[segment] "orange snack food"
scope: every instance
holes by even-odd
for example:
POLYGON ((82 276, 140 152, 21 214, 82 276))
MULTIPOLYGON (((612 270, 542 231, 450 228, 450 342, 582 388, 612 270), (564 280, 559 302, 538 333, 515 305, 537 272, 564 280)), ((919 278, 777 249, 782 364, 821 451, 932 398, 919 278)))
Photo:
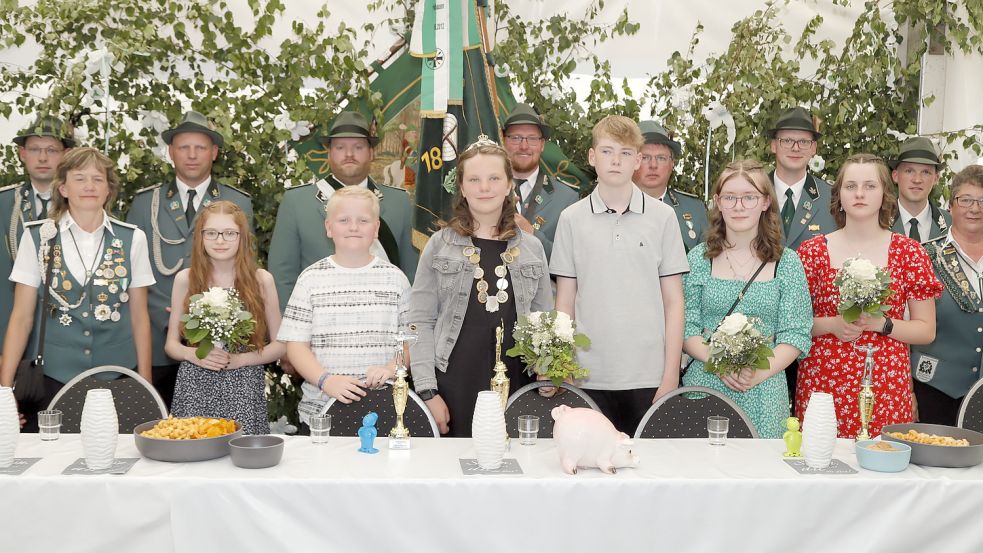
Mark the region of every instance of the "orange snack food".
POLYGON ((230 434, 236 431, 236 423, 232 420, 201 417, 181 418, 170 417, 160 421, 152 428, 141 433, 142 436, 159 439, 180 440, 211 438, 230 434))

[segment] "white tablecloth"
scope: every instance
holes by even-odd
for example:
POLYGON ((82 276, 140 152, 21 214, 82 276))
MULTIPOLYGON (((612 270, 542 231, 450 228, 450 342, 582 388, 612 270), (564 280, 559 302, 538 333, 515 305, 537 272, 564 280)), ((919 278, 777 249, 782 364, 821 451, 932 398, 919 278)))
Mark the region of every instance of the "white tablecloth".
MULTIPOLYGON (((525 474, 518 476, 462 476, 458 458, 474 456, 470 439, 413 439, 413 450, 360 454, 355 439, 333 438, 328 445, 313 446, 307 438, 288 438, 282 464, 267 470, 247 470, 234 467, 228 457, 203 463, 173 464, 142 459, 124 476, 63 476, 62 470, 83 454, 78 435, 64 435, 56 442, 43 442, 30 434, 20 436, 17 457, 44 457, 22 476, 0 476, 0 551, 11 553, 48 552, 278 552, 287 550, 408 552, 738 551, 772 552, 807 551, 978 552, 983 550, 983 532, 978 523, 983 500, 983 466, 966 469, 909 468, 898 475, 867 472, 846 476, 800 475, 783 463, 781 440, 732 440, 724 447, 709 446, 705 440, 636 440, 641 465, 610 476, 591 469, 570 477, 561 472, 555 445, 547 439, 532 447, 513 444, 510 456, 517 458, 525 474)), ((834 456, 857 468, 851 442, 840 441, 834 456)), ((131 436, 121 436, 117 457, 139 457, 131 436)))

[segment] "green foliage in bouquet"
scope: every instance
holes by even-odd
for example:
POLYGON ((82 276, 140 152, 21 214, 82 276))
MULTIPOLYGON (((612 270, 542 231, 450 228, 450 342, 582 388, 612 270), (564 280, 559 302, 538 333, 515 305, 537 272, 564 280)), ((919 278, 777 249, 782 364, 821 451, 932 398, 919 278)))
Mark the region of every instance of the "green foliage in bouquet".
POLYGON ((890 287, 892 279, 889 273, 875 266, 867 260, 856 257, 845 261, 843 268, 838 273, 834 280, 834 285, 840 290, 840 301, 837 307, 838 311, 847 322, 854 322, 858 320, 863 312, 875 316, 881 316, 893 307, 885 302, 895 293, 890 287))
POLYGON ((190 345, 197 346, 196 355, 198 359, 206 358, 218 342, 228 351, 235 352, 248 348, 256 323, 251 313, 245 310, 235 290, 226 290, 222 288, 213 287, 207 292, 191 296, 189 303, 189 313, 181 315, 183 334, 190 345))
POLYGON ((568 379, 575 380, 588 376, 589 371, 578 364, 575 357, 575 348, 588 348, 591 342, 587 335, 575 332, 575 324, 566 313, 555 311, 548 312, 533 312, 526 316, 520 316, 513 331, 515 345, 506 352, 510 357, 520 357, 529 375, 539 375, 548 378, 557 386, 568 379))
POLYGON ((745 368, 751 368, 757 370, 766 370, 770 368, 769 359, 775 356, 768 340, 755 326, 761 321, 753 317, 749 318, 740 313, 735 313, 725 318, 707 342, 710 354, 704 368, 706 372, 717 375, 734 374, 745 368))

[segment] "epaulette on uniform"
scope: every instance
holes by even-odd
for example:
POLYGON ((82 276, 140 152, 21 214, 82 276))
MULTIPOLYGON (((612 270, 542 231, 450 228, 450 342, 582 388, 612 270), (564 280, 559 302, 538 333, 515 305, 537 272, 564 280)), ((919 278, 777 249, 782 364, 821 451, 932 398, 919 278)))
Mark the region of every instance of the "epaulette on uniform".
POLYGON ((241 189, 231 185, 224 183, 219 183, 221 184, 225 187, 241 194, 246 197, 252 197, 249 193, 242 190, 241 189))
POLYGON ((938 237, 924 241, 922 244, 929 244, 941 241, 948 239, 948 235, 940 235, 938 237))
POLYGON ((127 223, 113 217, 109 217, 109 219, 112 224, 116 224, 120 226, 132 229, 137 229, 138 227, 133 224, 127 223))
POLYGON ((2 187, 0 187, 0 193, 17 188, 26 183, 22 182, 19 182, 21 183, 15 183, 2 187))
POLYGON ((399 187, 389 184, 378 182, 373 181, 376 185, 381 187, 385 187, 388 189, 395 190, 409 194, 408 193, 408 191, 404 188, 399 187))
POLYGON ((700 197, 693 193, 686 191, 674 188, 673 187, 673 192, 678 194, 696 199, 702 201, 700 197))
POLYGON ((555 176, 552 176, 551 179, 555 182, 566 186, 574 191, 579 193, 580 189, 578 185, 570 183, 566 181, 555 176))
POLYGON ((44 222, 50 220, 46 218, 47 219, 44 219, 29 221, 24 222, 24 227, 30 227, 37 226, 44 223, 44 222))
POLYGON ((145 193, 143 192, 151 191, 162 186, 162 184, 155 184, 140 189, 135 192, 135 196, 137 194, 145 193))

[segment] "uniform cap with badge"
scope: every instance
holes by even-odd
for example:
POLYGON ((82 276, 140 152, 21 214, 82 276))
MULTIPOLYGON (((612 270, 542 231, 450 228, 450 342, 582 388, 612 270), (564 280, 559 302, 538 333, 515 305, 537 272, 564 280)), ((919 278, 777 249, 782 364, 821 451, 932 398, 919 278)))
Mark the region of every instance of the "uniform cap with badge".
POLYGON ((350 111, 342 111, 332 124, 327 135, 321 138, 322 143, 329 145, 332 138, 362 138, 366 139, 371 147, 375 147, 378 143, 379 139, 372 131, 368 121, 361 113, 350 111))
POLYGON ((803 107, 798 106, 787 110, 780 114, 772 128, 767 131, 768 138, 774 139, 778 131, 783 130, 799 130, 812 133, 814 139, 819 139, 822 135, 819 131, 819 119, 803 107))
POLYGON ((224 137, 216 131, 214 126, 205 116, 198 112, 194 111, 189 111, 184 114, 180 123, 175 127, 162 132, 161 137, 166 144, 170 145, 177 134, 192 132, 206 134, 212 141, 214 145, 221 147, 224 145, 224 137))
POLYGON ((19 146, 25 146, 27 139, 32 136, 41 137, 51 137, 60 140, 65 148, 72 148, 77 144, 72 136, 72 129, 71 125, 65 123, 59 118, 51 116, 41 115, 36 118, 31 125, 22 131, 20 135, 16 136, 12 141, 19 146))
POLYGON ((544 118, 539 114, 535 110, 532 106, 522 103, 517 103, 503 124, 503 130, 507 130, 511 125, 530 124, 539 127, 544 139, 549 138, 551 129, 545 122, 544 118))
POLYGON ((934 145, 931 140, 925 137, 911 137, 904 141, 900 147, 897 157, 888 161, 888 164, 891 169, 896 169, 899 164, 904 162, 928 165, 934 166, 937 170, 941 170, 943 165, 938 156, 934 145))

